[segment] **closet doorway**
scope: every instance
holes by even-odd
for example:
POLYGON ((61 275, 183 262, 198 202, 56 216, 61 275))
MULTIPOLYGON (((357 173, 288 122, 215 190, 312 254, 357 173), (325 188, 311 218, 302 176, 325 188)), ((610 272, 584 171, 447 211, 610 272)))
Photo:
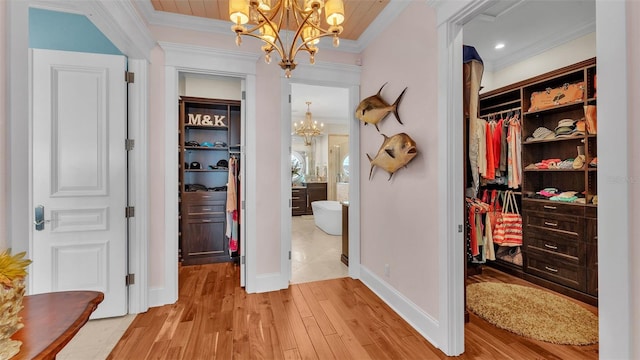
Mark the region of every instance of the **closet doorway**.
POLYGON ((233 262, 240 266, 240 285, 245 286, 245 274, 244 265, 241 259, 245 253, 245 210, 239 205, 244 201, 245 187, 245 168, 244 159, 245 129, 244 80, 240 78, 196 73, 178 72, 178 94, 185 104, 180 110, 185 112, 177 121, 180 137, 183 143, 179 144, 182 154, 179 168, 181 187, 178 204, 179 212, 179 256, 182 266, 215 262, 233 262), (187 253, 195 243, 202 248, 201 252, 187 253), (235 204, 235 210, 229 211, 229 203, 235 204), (207 122, 207 117, 216 118, 207 122), (233 104, 228 107, 225 103, 233 104))
POLYGON ((342 204, 347 204, 349 199, 349 122, 351 118, 349 110, 349 89, 345 88, 297 83, 291 83, 291 264, 291 283, 300 283, 348 276, 348 266, 340 260, 345 257, 343 241, 348 242, 348 238, 343 236, 343 212, 349 209, 342 204))
MULTIPOLYGON (((463 44, 475 48, 481 60, 483 69, 480 94, 509 97, 501 94, 494 95, 493 90, 499 89, 578 63, 596 56, 595 32, 595 1, 590 0, 578 2, 499 1, 493 4, 463 26, 463 44)), ((519 247, 513 247, 505 254, 499 254, 499 247, 493 246, 496 259, 491 261, 487 252, 481 250, 481 256, 470 256, 471 249, 465 245, 465 275, 470 276, 477 275, 470 281, 511 281, 522 284, 522 278, 531 280, 532 276, 526 268, 526 256, 519 247), (515 277, 497 275, 495 269, 500 270, 515 277)), ((486 181, 481 174, 476 182, 469 161, 469 121, 465 116, 464 147, 464 191, 466 198, 464 212, 467 232, 470 230, 468 201, 476 199, 482 202, 484 192, 513 190, 517 195, 519 208, 522 209, 521 197, 530 195, 528 191, 522 192, 522 184, 509 185, 509 175, 505 176, 504 180, 486 181)), ((530 108, 522 108, 518 100, 510 107, 507 100, 501 98, 501 105, 494 108, 480 106, 479 116, 488 120, 510 119, 517 114, 522 121, 522 112, 527 112, 530 108)), ((539 184, 553 183, 550 179, 559 177, 550 173, 546 180, 545 173, 539 173, 539 184)), ((522 156, 521 170, 532 162, 544 160, 522 156)), ((587 184, 591 180, 585 180, 582 185, 578 180, 575 186, 585 186, 584 191, 588 194, 590 190, 587 184)), ((522 141, 534 131, 525 128, 522 132, 522 141)), ((547 288, 562 292, 561 286, 550 283, 547 288)), ((540 152, 536 156, 549 155, 552 151, 540 152)), ((529 98, 521 100, 523 104, 529 102, 529 98)), ((591 200, 590 195, 586 195, 586 202, 591 200)), ((588 140, 593 142, 595 148, 596 138, 588 140)), ((490 195, 485 202, 491 204, 490 195)), ((590 74, 585 72, 585 78, 590 78, 590 74)))

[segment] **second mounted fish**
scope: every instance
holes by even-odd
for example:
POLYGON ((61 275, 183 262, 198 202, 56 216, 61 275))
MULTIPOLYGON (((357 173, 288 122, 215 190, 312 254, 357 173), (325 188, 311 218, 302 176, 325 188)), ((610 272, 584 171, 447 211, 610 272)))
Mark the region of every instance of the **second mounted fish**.
POLYGON ((417 150, 415 141, 410 136, 405 133, 400 133, 389 137, 383 134, 384 140, 375 157, 373 159, 370 155, 366 154, 371 164, 369 178, 371 181, 374 167, 380 167, 389 173, 389 181, 395 172, 401 168, 406 166, 417 154, 417 150))

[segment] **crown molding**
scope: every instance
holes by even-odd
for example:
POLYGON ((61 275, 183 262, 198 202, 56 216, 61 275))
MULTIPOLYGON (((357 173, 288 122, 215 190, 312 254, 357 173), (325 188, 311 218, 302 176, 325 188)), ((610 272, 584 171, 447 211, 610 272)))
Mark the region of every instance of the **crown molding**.
MULTIPOLYGON (((225 35, 231 39, 236 36, 231 30, 231 22, 225 21, 158 11, 154 9, 149 0, 135 2, 141 15, 146 21, 150 25, 174 27, 187 30, 225 35)), ((365 31, 358 40, 354 40, 340 39, 340 47, 334 48, 331 42, 325 41, 319 41, 318 48, 323 49, 352 53, 360 53, 368 46, 370 42, 382 32, 411 2, 411 0, 391 0, 388 4, 365 31)))
POLYGON ((553 38, 549 38, 532 44, 514 53, 510 56, 506 56, 502 57, 498 60, 489 63, 485 62, 485 71, 494 72, 499 71, 509 66, 533 57, 563 44, 594 32, 596 31, 596 25, 594 21, 585 24, 581 27, 576 28, 570 31, 553 38))
POLYGON ((379 14, 373 22, 366 29, 356 42, 357 46, 355 53, 360 53, 368 46, 370 42, 383 32, 411 2, 410 0, 391 0, 379 14))
POLYGON ((134 58, 150 60, 150 52, 156 43, 144 22, 130 1, 83 1, 61 0, 37 0, 29 2, 29 6, 55 11, 79 14, 87 17, 121 52, 129 57, 134 58))

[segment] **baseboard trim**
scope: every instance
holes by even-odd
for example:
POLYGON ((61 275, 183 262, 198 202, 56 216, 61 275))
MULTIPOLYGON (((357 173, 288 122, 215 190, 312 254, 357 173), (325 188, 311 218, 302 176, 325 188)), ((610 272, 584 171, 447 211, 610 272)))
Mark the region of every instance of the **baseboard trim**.
POLYGON ((261 293, 265 292, 276 291, 288 288, 289 286, 288 280, 284 279, 283 273, 267 273, 267 274, 256 275, 256 283, 254 287, 256 293, 261 293))
POLYGON ((148 294, 148 304, 149 308, 153 307, 157 307, 169 304, 175 303, 178 299, 170 299, 167 295, 167 289, 164 287, 157 287, 153 288, 150 288, 148 294))
POLYGON ((410 300, 372 272, 367 267, 360 265, 361 275, 360 280, 397 313, 428 341, 435 346, 439 348, 438 344, 434 339, 439 338, 439 322, 421 309, 410 300))

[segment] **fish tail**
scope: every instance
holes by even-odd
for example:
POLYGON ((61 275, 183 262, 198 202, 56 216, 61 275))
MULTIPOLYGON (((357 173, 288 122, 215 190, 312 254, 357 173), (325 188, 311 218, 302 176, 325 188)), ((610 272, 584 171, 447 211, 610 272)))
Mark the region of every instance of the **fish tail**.
POLYGON ((401 120, 397 110, 401 100, 407 89, 406 87, 392 105, 393 112, 397 120, 400 124, 404 124, 403 123, 401 120))
POLYGON ((374 166, 372 162, 373 162, 373 160, 369 154, 366 154, 366 155, 369 160, 371 164, 369 177, 369 181, 370 179, 371 181, 372 173, 374 166))

